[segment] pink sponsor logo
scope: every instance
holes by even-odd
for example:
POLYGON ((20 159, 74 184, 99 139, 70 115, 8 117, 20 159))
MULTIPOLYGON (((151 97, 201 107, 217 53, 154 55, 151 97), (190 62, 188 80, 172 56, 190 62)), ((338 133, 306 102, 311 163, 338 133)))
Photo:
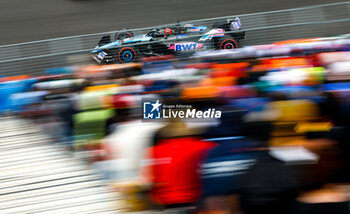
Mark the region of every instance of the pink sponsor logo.
POLYGON ((203 44, 195 43, 176 43, 174 44, 167 49, 170 49, 176 51, 186 51, 197 50, 201 48, 202 48, 203 44))

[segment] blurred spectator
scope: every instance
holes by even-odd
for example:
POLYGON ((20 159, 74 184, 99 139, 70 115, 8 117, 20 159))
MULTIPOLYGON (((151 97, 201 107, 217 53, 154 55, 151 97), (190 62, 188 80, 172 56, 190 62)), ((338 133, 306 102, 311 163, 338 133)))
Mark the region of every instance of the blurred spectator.
POLYGON ((57 115, 63 124, 62 124, 64 141, 68 143, 69 143, 69 147, 72 148, 72 141, 71 137, 73 136, 74 121, 73 120, 75 114, 78 113, 76 106, 75 94, 64 94, 60 95, 53 95, 45 98, 50 101, 48 102, 54 103, 54 109, 57 115))
POLYGON ((170 120, 168 124, 161 129, 162 138, 153 146, 149 148, 146 152, 148 155, 147 172, 148 170, 148 180, 151 184, 150 195, 154 203, 160 204, 167 208, 171 208, 193 206, 195 202, 197 202, 200 196, 199 169, 199 164, 208 150, 215 145, 215 143, 203 141, 197 137, 198 133, 195 129, 185 127, 187 126, 181 121, 176 119, 174 120, 170 120))
POLYGON ((128 180, 138 180, 140 175, 140 168, 144 150, 151 145, 151 140, 156 130, 162 126, 162 123, 156 122, 142 122, 139 117, 135 117, 133 106, 130 105, 123 108, 118 108, 116 111, 116 116, 111 118, 108 125, 111 129, 112 124, 115 124, 115 128, 103 141, 107 150, 107 154, 108 160, 103 164, 107 164, 110 168, 108 170, 111 174, 110 180, 111 179, 115 181, 128 180))
POLYGON ((294 149, 286 148, 279 150, 274 150, 272 154, 267 150, 261 159, 259 159, 256 163, 247 173, 244 177, 243 182, 241 183, 239 195, 242 209, 246 214, 250 214, 261 213, 262 210, 267 213, 274 214, 274 213, 279 214, 285 213, 291 205, 293 201, 297 196, 298 192, 298 172, 300 165, 294 163, 303 163, 307 161, 313 160, 313 155, 304 149, 294 149), (288 159, 288 153, 292 153, 292 159, 288 159))
POLYGON ((308 140, 304 147, 318 156, 318 162, 304 166, 303 172, 302 183, 299 196, 295 201, 290 212, 299 214, 308 213, 312 214, 327 213, 349 213, 348 205, 350 201, 348 193, 348 186, 339 184, 338 182, 342 182, 338 176, 340 171, 344 170, 342 156, 341 152, 336 141, 324 138, 318 139, 308 140))
POLYGON ((219 144, 208 152, 202 165, 201 176, 203 190, 201 212, 208 213, 216 212, 221 213, 240 213, 240 208, 238 196, 238 191, 244 175, 257 160, 261 154, 261 151, 266 147, 268 136, 271 131, 271 125, 268 123, 251 123, 248 125, 244 125, 242 120, 243 112, 238 110, 225 112, 222 116, 222 121, 219 125, 208 130, 205 136, 215 136, 215 138, 206 139, 219 144), (263 136, 257 132, 252 135, 253 130, 263 130, 263 136))
MULTIPOLYGON (((307 134, 308 139, 299 139, 297 144, 295 140, 288 145, 303 145, 301 146, 270 146, 263 158, 259 159, 255 165, 250 169, 242 183, 240 190, 240 199, 242 207, 245 213, 259 213, 263 210, 269 213, 331 213, 328 211, 334 209, 344 214, 344 204, 346 204, 348 199, 344 195, 344 189, 337 192, 335 187, 331 190, 327 188, 323 189, 325 184, 337 182, 345 182, 339 178, 339 174, 343 169, 344 164, 342 153, 338 146, 337 136, 341 133, 335 130, 329 131, 317 131, 313 130, 307 134), (326 204, 337 201, 339 205, 333 204, 326 204)), ((306 112, 304 112, 299 115, 313 115, 306 112)), ((303 119, 302 117, 295 117, 294 120, 303 119)), ((317 111, 310 111, 314 113, 317 111)))

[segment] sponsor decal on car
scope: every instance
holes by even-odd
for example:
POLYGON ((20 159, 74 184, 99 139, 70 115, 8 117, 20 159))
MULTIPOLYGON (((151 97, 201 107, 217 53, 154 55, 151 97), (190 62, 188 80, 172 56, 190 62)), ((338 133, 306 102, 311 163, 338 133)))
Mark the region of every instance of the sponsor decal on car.
POLYGON ((207 29, 207 27, 203 26, 198 26, 194 27, 191 27, 187 30, 190 32, 201 32, 207 29))
POLYGON ((203 45, 198 43, 193 42, 189 42, 187 43, 176 43, 168 48, 171 49, 172 49, 177 52, 182 51, 192 51, 200 49, 203 45))
POLYGON ((202 30, 198 28, 192 28, 187 31, 192 32, 200 32, 202 30))

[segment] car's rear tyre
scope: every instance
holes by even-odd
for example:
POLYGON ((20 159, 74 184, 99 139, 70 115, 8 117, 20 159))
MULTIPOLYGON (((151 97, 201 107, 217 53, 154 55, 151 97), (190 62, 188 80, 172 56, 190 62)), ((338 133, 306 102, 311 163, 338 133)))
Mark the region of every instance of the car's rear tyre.
POLYGON ((136 48, 132 47, 124 47, 118 50, 117 51, 116 58, 119 63, 131 63, 136 62, 139 56, 138 51, 136 48))
POLYGON ((237 41, 232 37, 228 36, 223 36, 225 37, 220 38, 218 42, 218 49, 224 50, 225 49, 234 49, 239 47, 237 46, 239 46, 237 41))

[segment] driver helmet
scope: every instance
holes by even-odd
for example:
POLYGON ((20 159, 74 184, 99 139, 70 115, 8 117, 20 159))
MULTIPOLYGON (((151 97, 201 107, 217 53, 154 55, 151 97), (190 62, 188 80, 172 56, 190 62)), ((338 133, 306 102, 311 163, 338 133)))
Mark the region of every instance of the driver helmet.
POLYGON ((173 30, 171 28, 168 28, 164 29, 164 34, 171 35, 169 34, 173 34, 173 30))

